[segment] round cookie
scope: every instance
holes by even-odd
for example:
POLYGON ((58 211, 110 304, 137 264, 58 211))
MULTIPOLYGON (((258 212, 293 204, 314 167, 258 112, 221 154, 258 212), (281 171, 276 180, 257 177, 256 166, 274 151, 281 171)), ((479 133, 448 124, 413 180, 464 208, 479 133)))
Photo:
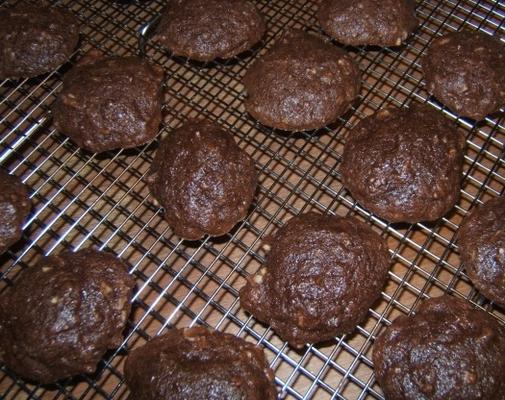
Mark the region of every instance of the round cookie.
POLYGON ((481 120, 487 115, 499 110, 500 107, 505 105, 505 45, 497 38, 478 32, 463 31, 450 33, 435 39, 428 48, 427 55, 421 60, 427 86, 427 90, 443 103, 460 115, 470 117, 476 120, 481 120))
POLYGON ((242 399, 253 400, 276 400, 276 392, 273 373, 269 366, 262 350, 254 345, 232 335, 206 329, 202 327, 183 329, 172 329, 162 336, 156 337, 143 346, 131 352, 125 363, 125 380, 130 389, 129 400, 182 400, 191 399, 224 400, 242 399))
POLYGON ((129 276, 125 265, 113 255, 88 249, 74 253, 68 252, 43 258, 38 264, 23 271, 15 285, 4 294, 0 300, 0 359, 12 370, 24 378, 44 384, 52 383, 60 379, 83 373, 94 373, 97 364, 105 352, 120 345, 122 341, 122 332, 131 307, 130 301, 134 284, 134 280, 129 276))
POLYGON ((412 223, 435 220, 443 216, 452 208, 459 198, 463 162, 464 137, 439 113, 425 105, 415 105, 408 109, 388 108, 362 120, 350 133, 345 146, 340 170, 343 183, 357 201, 370 211, 391 222, 407 222, 412 223))
POLYGON ((174 233, 186 239, 197 240, 206 235, 219 236, 229 232, 240 220, 244 219, 253 199, 257 185, 257 176, 253 160, 236 144, 231 134, 221 129, 218 125, 206 120, 192 120, 170 133, 161 142, 151 167, 150 175, 147 179, 151 192, 165 210, 164 216, 174 233))
POLYGON ((312 130, 326 126, 348 110, 360 91, 360 74, 359 69, 353 58, 342 50, 316 36, 297 30, 290 30, 273 46, 269 53, 258 59, 246 73, 243 80, 247 95, 244 105, 247 111, 264 125, 275 128, 290 131, 312 130))
POLYGON ((505 399, 505 329, 491 316, 483 311, 474 309, 471 305, 459 299, 447 295, 424 301, 414 316, 400 316, 374 342, 373 359, 376 377, 388 400, 416 400, 420 399, 441 400, 451 399, 456 400, 505 399))
POLYGON ((463 263, 468 274, 476 288, 488 298, 505 308, 505 198, 499 197, 488 201, 484 205, 477 208, 464 220, 459 233, 459 249, 463 263))
POLYGON ((61 132, 67 135, 82 148, 96 153, 121 148, 131 148, 149 142, 156 136, 161 119, 161 109, 163 72, 159 67, 150 65, 147 61, 136 57, 105 57, 98 50, 92 50, 63 78, 63 87, 53 107, 54 123, 61 132))
POLYGON ((410 0, 325 0, 320 5, 317 15, 319 23, 325 32, 333 38, 343 44, 357 46, 365 45, 388 46, 399 46, 417 26, 418 22, 415 16, 415 1, 410 0))
POLYGON ((389 267, 389 255, 385 241, 366 224, 352 217, 341 217, 325 216, 311 212, 291 218, 268 242, 269 251, 264 265, 256 274, 248 279, 246 284, 240 291, 241 306, 259 320, 268 323, 276 333, 294 347, 299 348, 308 343, 313 343, 329 340, 339 335, 352 332, 358 324, 365 318, 369 308, 380 296, 381 290, 386 280, 389 267))
POLYGON ((244 0, 169 0, 165 8, 153 39, 177 55, 200 61, 211 61, 218 58, 227 59, 244 52, 260 41, 267 29, 263 17, 251 2, 244 0))
POLYGON ((18 178, 0 169, 0 254, 3 254, 11 246, 19 240, 22 235, 22 227, 31 209, 31 202, 28 195, 28 189, 18 178))
POLYGON ((0 9, 0 65, 0 79, 13 78, 28 78, 37 76, 51 71, 67 61, 78 44, 79 38, 79 22, 71 12, 60 8, 55 8, 43 5, 24 4, 20 3, 14 7, 0 9))

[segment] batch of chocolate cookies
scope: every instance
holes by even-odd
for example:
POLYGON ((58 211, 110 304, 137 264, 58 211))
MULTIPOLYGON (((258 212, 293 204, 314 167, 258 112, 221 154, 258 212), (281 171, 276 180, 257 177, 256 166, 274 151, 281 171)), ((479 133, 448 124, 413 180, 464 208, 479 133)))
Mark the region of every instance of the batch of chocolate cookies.
MULTIPOLYGON (((391 261, 386 241, 367 224, 355 218, 307 212, 294 217, 264 241, 265 262, 240 290, 240 305, 256 319, 268 325, 295 350, 353 332, 380 296, 387 279, 391 261)), ((136 283, 124 263, 113 254, 90 249, 47 256, 26 270, 0 298, 0 361, 26 381, 48 384, 70 377, 93 372, 106 352, 121 345, 136 283)), ((264 55, 253 62, 243 78, 246 112, 259 123, 274 129, 273 134, 320 129, 333 123, 357 102, 361 85, 360 67, 344 46, 403 46, 417 27, 414 0, 321 0, 318 9, 319 34, 287 29, 264 55)), ((447 215, 459 200, 466 139, 441 111, 421 103, 402 108, 386 107, 363 119, 348 134, 340 167, 341 181, 359 205, 391 224, 435 221, 447 215)), ((505 399, 505 329, 496 319, 461 299, 446 295, 424 301, 413 315, 399 317, 375 339, 373 357, 376 376, 387 399, 505 399)), ((183 239, 194 240, 226 234, 247 216, 257 192, 258 178, 254 160, 237 145, 232 134, 216 123, 203 119, 190 120, 161 139, 146 180, 153 199, 159 204, 172 231, 183 239)), ((51 110, 54 126, 85 151, 96 153, 140 146, 156 139, 162 119, 164 69, 139 57, 109 57, 97 49, 86 52, 63 77, 63 85, 51 110)), ((238 337, 200 327, 171 330, 129 353, 123 370, 132 400, 179 399, 277 399, 274 374, 262 350, 238 337)), ((421 62, 427 90, 458 116, 480 120, 505 106, 505 46, 502 39, 474 31, 464 30, 434 38, 421 62)), ((151 41, 173 55, 203 62, 240 57, 263 39, 268 27, 260 11, 248 0, 168 0, 151 41)), ((79 23, 74 14, 62 8, 21 4, 0 9, 0 79, 32 78, 53 71, 74 56, 79 42, 79 23)), ((462 263, 476 288, 497 305, 505 307, 505 199, 498 197, 477 208, 462 222, 458 242, 462 263)), ((0 170, 0 255, 21 239, 23 226, 30 213, 29 189, 13 176, 0 170)))

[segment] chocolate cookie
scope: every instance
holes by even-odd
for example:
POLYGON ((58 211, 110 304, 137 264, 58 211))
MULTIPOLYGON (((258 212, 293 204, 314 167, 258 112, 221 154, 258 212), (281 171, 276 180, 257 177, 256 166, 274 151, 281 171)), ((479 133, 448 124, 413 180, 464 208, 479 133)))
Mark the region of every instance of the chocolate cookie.
POLYGON ((276 400, 276 390, 273 381, 274 375, 267 362, 262 350, 254 345, 232 335, 206 329, 202 327, 183 329, 170 329, 167 334, 155 338, 142 347, 131 352, 125 364, 125 378, 131 392, 129 400, 184 400, 188 399, 229 400, 241 399, 248 400, 276 400))
POLYGON ((435 220, 443 216, 452 208, 459 198, 463 162, 464 138, 441 114, 425 105, 415 105, 409 109, 390 108, 382 110, 360 122, 349 135, 343 153, 343 158, 340 170, 343 183, 355 199, 372 212, 391 222, 407 222, 412 223, 435 220))
POLYGON ((338 335, 352 332, 365 317, 369 308, 379 297, 387 276, 389 265, 389 256, 385 241, 367 225, 352 217, 342 217, 324 216, 311 212, 294 217, 285 225, 267 242, 271 248, 266 257, 265 265, 253 276, 248 279, 247 283, 240 291, 240 301, 242 306, 259 320, 268 323, 285 340, 298 349, 307 343, 313 343, 331 339, 338 335))
POLYGON ((415 17, 415 1, 410 0, 324 0, 320 6, 317 15, 319 23, 326 33, 341 43, 356 46, 366 45, 389 46, 399 46, 417 26, 418 22, 415 17))
POLYGON ((500 107, 505 105, 505 45, 499 39, 479 32, 462 31, 451 33, 435 39, 428 48, 427 55, 421 60, 428 91, 453 110, 460 115, 470 117, 479 121, 489 114, 498 111, 500 107))
POLYGON ((20 239, 22 235, 22 227, 31 209, 31 202, 28 195, 27 187, 16 177, 0 169, 0 254, 3 254, 6 250, 20 239))
POLYGON ((414 316, 400 316, 377 339, 374 346, 373 357, 376 376, 388 400, 417 400, 421 399, 448 400, 505 399, 505 329, 491 316, 483 311, 474 309, 470 304, 445 294, 441 297, 424 301, 414 316))
POLYGON ((269 53, 257 60, 245 75, 243 81, 247 94, 245 105, 246 110, 264 125, 288 131, 300 131, 320 128, 334 121, 348 109, 359 93, 360 85, 360 73, 357 65, 350 55, 318 37, 301 31, 290 30, 272 47, 269 53))
POLYGON ((45 384, 54 382, 60 379, 83 373, 92 373, 105 352, 120 345, 122 340, 122 332, 131 307, 130 302, 134 281, 128 274, 125 265, 111 254, 86 249, 75 253, 66 252, 56 256, 45 257, 35 266, 23 271, 15 285, 4 294, 0 300, 0 359, 12 370, 24 378, 45 384))
POLYGON ((25 78, 34 77, 53 70, 67 61, 78 44, 79 36, 79 22, 71 12, 58 8, 54 8, 44 5, 23 4, 19 3, 16 7, 0 9, 0 70, 0 79, 13 78, 25 78))
POLYGON ((245 218, 248 209, 253 199, 257 184, 257 177, 254 163, 250 157, 238 147, 231 134, 222 130, 218 125, 206 120, 192 120, 172 132, 162 141, 151 166, 150 175, 147 179, 151 192, 165 210, 164 216, 175 233, 183 238, 194 240, 201 238, 205 235, 220 236, 231 230, 236 223, 245 218))
POLYGON ((260 41, 266 31, 266 25, 262 16, 251 2, 244 0, 169 0, 163 13, 155 35, 153 39, 172 51, 176 55, 183 56, 200 61, 211 61, 217 58, 230 58, 247 50, 260 41))
POLYGON ((479 291, 491 300, 505 307, 505 198, 499 197, 491 200, 476 209, 464 220, 459 233, 459 249, 464 266, 470 278, 479 291))
POLYGON ((161 104, 163 72, 159 67, 150 65, 147 61, 136 57, 105 57, 99 52, 94 50, 89 53, 64 77, 62 89, 53 107, 54 122, 57 128, 81 147, 92 152, 101 152, 114 149, 135 147, 150 141, 156 136, 161 119, 161 104))

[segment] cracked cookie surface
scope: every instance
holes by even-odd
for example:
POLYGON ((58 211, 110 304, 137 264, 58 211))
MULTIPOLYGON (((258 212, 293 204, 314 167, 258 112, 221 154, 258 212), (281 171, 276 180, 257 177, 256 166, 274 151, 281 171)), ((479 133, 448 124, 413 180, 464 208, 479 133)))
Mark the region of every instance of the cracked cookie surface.
POLYGON ((344 185, 358 202, 370 211, 391 222, 407 222, 412 223, 435 220, 443 216, 452 208, 459 198, 464 154, 464 137, 442 114, 425 105, 415 105, 409 109, 386 108, 363 120, 349 133, 344 149, 340 170, 344 185))
POLYGON ((257 175, 254 162, 236 143, 231 133, 225 131, 218 125, 206 120, 191 120, 171 132, 162 140, 152 163, 147 181, 151 192, 164 209, 164 216, 175 233, 185 239, 196 240, 206 235, 219 236, 228 232, 240 221, 246 217, 257 187, 257 175))
POLYGON ((505 44, 497 38, 480 32, 461 31, 453 32, 433 40, 428 49, 427 54, 422 61, 422 66, 427 86, 427 90, 439 100, 461 116, 467 116, 479 121, 487 115, 493 113, 505 104, 505 44))
POLYGON ((242 306, 257 319, 270 324, 279 336, 290 343, 294 347, 299 348, 308 343, 314 343, 332 339, 338 335, 352 332, 365 317, 369 309, 380 296, 381 290, 386 280, 389 267, 389 255, 385 241, 366 224, 352 217, 326 216, 310 212, 292 218, 269 239, 265 242, 269 248, 265 263, 256 274, 248 278, 247 284, 240 290, 240 301, 242 306))
POLYGON ((469 215, 464 220, 460 230, 458 243, 461 256, 465 269, 473 283, 483 295, 505 308, 505 199, 501 196, 488 201, 483 205, 478 207, 469 215))
POLYGON ((244 104, 247 111, 256 119, 267 126, 288 131, 300 131, 321 128, 334 121, 348 110, 359 93, 361 83, 359 68, 351 55, 318 37, 298 30, 290 30, 281 37, 268 53, 256 60, 245 75, 243 81, 247 94, 244 104))
POLYGON ((131 352, 125 364, 125 378, 131 392, 129 400, 177 400, 196 399, 219 400, 276 400, 276 393, 273 371, 270 369, 263 351, 258 347, 232 335, 199 327, 182 329, 170 329, 166 334, 156 337, 143 346, 131 352))
POLYGON ((483 311, 475 309, 469 303, 445 294, 441 297, 425 300, 414 315, 398 317, 375 341, 373 352, 374 370, 386 398, 390 400, 414 400, 423 399, 440 400, 453 399, 457 400, 498 399, 505 399, 505 328, 490 315, 483 311))
POLYGON ((7 290, 0 300, 0 358, 9 368, 26 379, 46 384, 78 374, 94 372, 98 363, 106 351, 120 345, 123 338, 122 333, 131 308, 130 302, 134 285, 134 281, 121 261, 111 254, 89 249, 85 249, 74 253, 67 252, 42 258, 38 264, 23 271, 13 287, 7 290))

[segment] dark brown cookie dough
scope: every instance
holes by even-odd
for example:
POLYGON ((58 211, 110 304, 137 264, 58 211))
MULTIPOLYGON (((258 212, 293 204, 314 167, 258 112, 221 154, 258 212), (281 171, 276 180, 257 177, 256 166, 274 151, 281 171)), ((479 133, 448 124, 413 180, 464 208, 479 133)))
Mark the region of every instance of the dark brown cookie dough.
POLYGON ((463 31, 451 33, 435 39, 428 48, 427 55, 421 60, 428 91, 461 116, 467 116, 479 121, 489 114, 498 111, 500 107, 505 105, 505 45, 497 38, 478 32, 463 31))
POLYGON ((270 239, 271 249, 266 257, 266 263, 255 275, 249 278, 247 283, 240 291, 240 301, 242 306, 259 320, 267 323, 285 340, 298 349, 307 343, 314 343, 331 339, 338 335, 352 332, 365 317, 369 308, 379 297, 389 269, 389 257, 385 241, 367 225, 352 217, 330 217, 311 212, 294 217, 270 239))
POLYGON ((300 131, 320 128, 332 122, 349 109, 359 92, 360 86, 360 74, 358 66, 350 55, 318 37, 301 31, 291 30, 286 33, 272 48, 266 55, 257 60, 247 72, 243 81, 247 94, 245 105, 247 111, 264 125, 288 131, 300 131))
POLYGON ((114 149, 135 147, 150 141, 156 136, 161 119, 161 104, 163 72, 159 67, 151 65, 145 60, 135 57, 105 57, 99 52, 94 50, 89 53, 64 77, 62 89, 53 107, 54 123, 61 132, 67 135, 82 148, 94 152, 101 152, 114 149))
POLYGON ((381 217, 391 222, 407 222, 412 223, 435 220, 443 216, 452 208, 459 198, 463 162, 464 138, 442 115, 426 105, 415 105, 409 109, 386 108, 361 121, 350 133, 345 146, 340 170, 343 182, 354 198, 366 208, 381 217))
POLYGON ((22 234, 22 227, 31 209, 31 202, 28 195, 27 187, 16 177, 0 169, 0 254, 3 254, 6 250, 20 239, 22 234))
POLYGON ((165 210, 165 218, 175 233, 183 238, 194 240, 201 238, 205 235, 220 236, 231 230, 236 223, 245 218, 248 209, 253 199, 257 184, 257 176, 253 160, 237 146, 231 134, 221 129, 218 125, 206 120, 192 120, 170 133, 162 141, 151 166, 150 175, 147 179, 151 192, 165 210))
POLYGON ((464 266, 470 278, 479 291, 491 300, 505 308, 505 198, 499 197, 488 201, 484 205, 477 208, 464 220, 459 233, 459 249, 464 266))
POLYGON ((130 390, 130 400, 180 400, 195 399, 218 400, 276 400, 276 390, 273 381, 274 375, 267 362, 262 350, 254 345, 232 335, 206 329, 202 327, 183 329, 172 329, 162 336, 156 337, 145 345, 131 352, 125 364, 125 378, 130 390))
POLYGON ((324 0, 320 6, 317 15, 319 23, 326 33, 341 43, 355 46, 366 45, 389 46, 399 46, 417 26, 418 22, 415 17, 415 1, 411 0, 324 0))
POLYGON ((19 3, 16 7, 0 9, 0 79, 11 78, 25 78, 34 77, 53 70, 67 61, 78 44, 79 36, 79 22, 71 12, 58 8, 53 8, 46 5, 30 5, 19 3))
POLYGON ((247 50, 260 41, 267 29, 263 17, 251 2, 244 0, 169 0, 163 13, 155 35, 153 39, 177 55, 200 61, 211 61, 217 58, 230 58, 247 50))
POLYGON ((15 285, 4 294, 0 300, 0 359, 12 370, 24 378, 45 384, 82 373, 91 373, 95 371, 97 364, 105 352, 120 345, 122 340, 122 332, 131 307, 130 301, 134 284, 134 280, 129 276, 125 265, 113 255, 88 249, 74 253, 66 252, 56 256, 45 257, 35 266, 23 271, 15 285))
POLYGON ((421 399, 440 400, 460 400, 505 399, 505 329, 491 316, 483 311, 474 309, 470 304, 445 294, 441 297, 424 301, 414 316, 400 316, 377 339, 374 346, 373 359, 377 379, 388 400, 417 400, 421 399))

